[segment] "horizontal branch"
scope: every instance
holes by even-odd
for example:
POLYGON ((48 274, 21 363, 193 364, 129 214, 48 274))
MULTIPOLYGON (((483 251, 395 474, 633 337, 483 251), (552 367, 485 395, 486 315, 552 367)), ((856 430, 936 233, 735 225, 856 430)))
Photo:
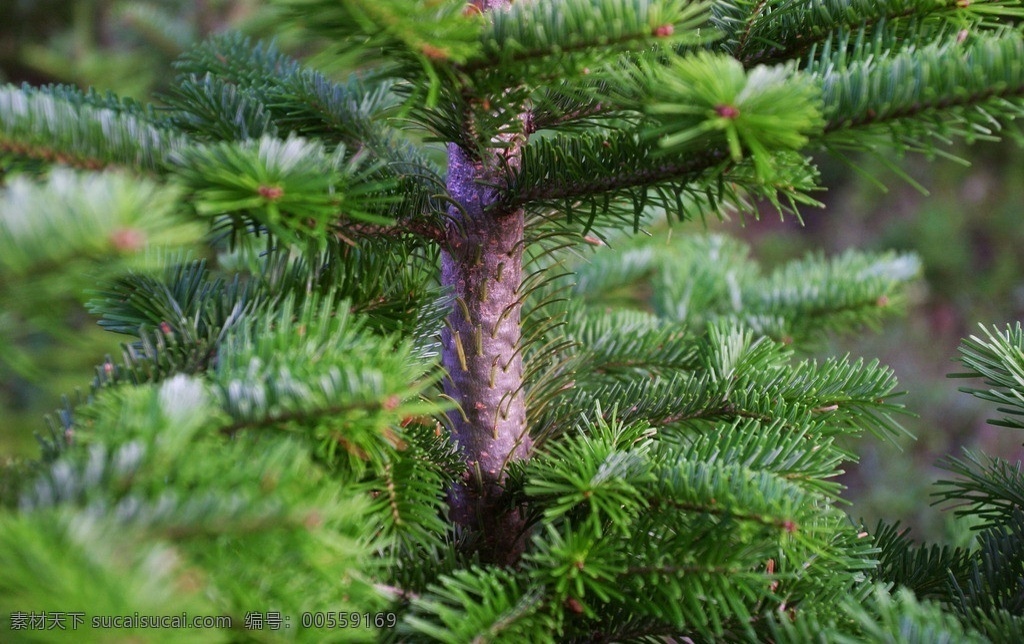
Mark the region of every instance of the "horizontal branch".
POLYGON ((0 140, 0 151, 11 153, 16 156, 53 163, 57 163, 78 169, 98 171, 115 166, 114 162, 81 153, 72 149, 57 150, 51 147, 24 142, 20 142, 12 140, 0 140))
POLYGON ((278 424, 296 421, 306 421, 317 418, 330 417, 335 417, 348 412, 359 411, 373 412, 393 409, 396 405, 391 399, 381 400, 360 401, 344 404, 330 405, 313 409, 305 409, 276 414, 269 414, 261 418, 255 419, 238 420, 219 429, 220 433, 230 437, 245 429, 260 429, 272 427, 278 424))
POLYGON ((797 523, 791 519, 781 519, 774 517, 757 514, 737 512, 723 506, 676 501, 672 499, 663 497, 659 497, 648 500, 652 508, 659 506, 666 506, 680 510, 696 512, 757 523, 767 526, 777 528, 789 533, 796 532, 798 528, 797 523))
POLYGON ((536 47, 532 49, 519 49, 510 55, 501 53, 505 48, 499 43, 489 57, 472 59, 465 64, 454 66, 457 70, 470 75, 493 69, 499 69, 511 63, 522 63, 534 60, 542 60, 546 58, 559 57, 594 50, 598 50, 604 52, 633 45, 644 40, 653 39, 651 29, 645 29, 630 33, 624 33, 609 39, 603 32, 593 34, 592 39, 565 45, 561 44, 557 45, 557 52, 551 47, 536 47))
MULTIPOLYGON (((657 622, 652 624, 635 626, 629 625, 623 626, 617 629, 594 634, 587 641, 593 644, 609 644, 614 642, 631 641, 639 641, 643 638, 657 637, 662 638, 668 638, 681 635, 682 629, 676 625, 657 622)), ((669 639, 664 641, 678 641, 669 639)))
POLYGON ((749 42, 758 40, 757 33, 758 27, 780 22, 779 11, 767 14, 760 26, 755 18, 748 25, 733 55, 747 68, 759 65, 771 65, 801 58, 815 46, 844 30, 855 33, 859 30, 868 30, 878 25, 905 18, 925 19, 940 12, 964 12, 964 0, 945 0, 945 3, 934 3, 931 7, 897 3, 864 3, 878 12, 872 15, 849 11, 842 15, 850 19, 843 21, 830 21, 837 13, 824 6, 820 7, 829 21, 818 21, 812 24, 818 17, 818 13, 804 5, 792 5, 796 18, 782 27, 783 33, 777 28, 762 40, 773 43, 755 51, 744 52, 749 42))
POLYGON ((97 169, 111 165, 128 166, 145 170, 158 169, 172 151, 183 148, 190 143, 188 138, 132 104, 114 104, 109 97, 74 92, 60 86, 38 89, 0 85, 0 149, 40 160, 55 161, 87 169, 97 169))
POLYGON ((606 174, 589 177, 584 176, 571 180, 559 179, 556 175, 511 195, 511 205, 517 207, 540 201, 571 200, 614 192, 652 186, 662 183, 691 179, 729 159, 727 152, 721 149, 709 148, 683 159, 672 159, 652 167, 632 167, 621 165, 606 174))
POLYGON ((346 234, 350 232, 358 236, 394 238, 409 234, 441 244, 445 239, 446 234, 445 230, 434 222, 417 219, 415 220, 405 220, 389 225, 377 225, 365 223, 355 223, 340 225, 335 228, 335 233, 340 240, 347 242, 351 241, 346 234))
POLYGON ((834 119, 827 122, 823 132, 826 137, 834 132, 882 124, 903 119, 917 119, 929 113, 979 105, 993 99, 1024 98, 1024 85, 999 87, 993 86, 975 93, 956 96, 945 96, 929 100, 921 100, 894 110, 881 113, 870 109, 856 117, 841 119, 834 119))
POLYGON ((671 565, 634 566, 626 569, 625 574, 632 575, 663 574, 667 575, 686 574, 708 573, 720 575, 734 576, 748 571, 735 566, 714 566, 695 564, 673 564, 671 565))

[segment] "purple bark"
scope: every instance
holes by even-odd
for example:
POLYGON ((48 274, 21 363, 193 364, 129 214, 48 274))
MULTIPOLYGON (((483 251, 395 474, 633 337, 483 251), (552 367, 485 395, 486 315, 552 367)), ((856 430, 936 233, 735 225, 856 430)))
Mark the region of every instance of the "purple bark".
POLYGON ((452 207, 446 242, 442 248, 442 283, 450 288, 454 303, 442 336, 443 364, 448 373, 444 389, 461 407, 450 414, 453 434, 467 465, 466 477, 449 492, 451 519, 474 534, 473 544, 483 560, 506 565, 516 562, 524 547, 522 513, 509 507, 504 492, 505 471, 509 461, 528 458, 532 443, 527 431, 524 401, 520 321, 524 212, 520 209, 507 212, 485 210, 499 198, 490 164, 477 159, 453 143, 449 147, 448 192, 461 208, 452 207))

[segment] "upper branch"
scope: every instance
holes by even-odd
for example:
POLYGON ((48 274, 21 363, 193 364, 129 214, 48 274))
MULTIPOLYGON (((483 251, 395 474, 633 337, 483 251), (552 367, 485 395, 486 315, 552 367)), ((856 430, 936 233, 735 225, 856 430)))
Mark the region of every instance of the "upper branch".
MULTIPOLYGON (((593 64, 627 49, 638 49, 655 42, 679 43, 694 40, 689 28, 706 20, 706 4, 699 2, 682 3, 663 0, 605 0, 599 3, 588 0, 568 0, 558 3, 536 2, 513 3, 507 10, 492 13, 481 37, 483 44, 482 54, 460 66, 461 70, 469 74, 493 71, 504 75, 517 68, 521 73, 541 67, 549 72, 564 71, 578 72, 582 64, 593 64)), ((518 76, 524 80, 532 78, 533 74, 518 76)))
POLYGON ((903 0, 896 2, 876 2, 869 0, 827 0, 819 3, 786 3, 773 7, 759 2, 757 13, 749 18, 731 51, 747 67, 763 64, 774 64, 802 57, 815 48, 838 35, 862 32, 873 29, 890 30, 886 37, 890 43, 905 43, 926 26, 956 24, 960 28, 970 25, 986 24, 995 16, 1021 16, 1021 9, 1003 2, 982 0, 967 3, 962 0, 903 0))
POLYGON ((112 98, 64 87, 32 88, 17 88, 9 85, 0 88, 0 149, 32 158, 59 162, 90 169, 97 169, 113 165, 137 167, 152 171, 159 167, 170 152, 185 147, 189 142, 186 137, 173 130, 137 105, 117 102, 112 98))
MULTIPOLYGON (((1000 120, 1010 120, 1024 114, 1024 70, 1019 63, 1024 57, 1024 38, 1014 32, 981 35, 961 42, 941 43, 902 51, 837 67, 821 60, 822 71, 820 76, 826 123, 821 134, 827 142, 841 140, 845 131, 852 136, 880 127, 898 141, 911 140, 915 137, 951 133, 963 136, 986 136, 1001 127, 1000 120)), ((856 138, 848 137, 846 142, 856 145, 856 138)))
POLYGON ((686 156, 666 156, 656 159, 654 146, 642 144, 630 136, 619 138, 614 145, 602 137, 569 138, 555 137, 552 142, 528 147, 524 156, 524 171, 510 188, 511 204, 521 205, 544 201, 564 201, 643 188, 662 183, 690 181, 711 168, 719 166, 728 159, 728 154, 722 149, 709 148, 686 156))

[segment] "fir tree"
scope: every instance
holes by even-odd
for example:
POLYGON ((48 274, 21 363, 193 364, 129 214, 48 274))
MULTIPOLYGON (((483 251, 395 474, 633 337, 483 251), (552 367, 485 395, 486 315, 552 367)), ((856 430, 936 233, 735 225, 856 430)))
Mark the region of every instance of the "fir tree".
MULTIPOLYGON (((0 135, 4 181, 0 212, 0 278, 7 328, 26 328, 46 318, 55 297, 86 292, 102 326, 131 337, 120 357, 100 364, 91 391, 54 415, 40 461, 6 468, 0 524, 0 601, 15 639, 59 640, 65 632, 24 627, 41 611, 85 611, 90 615, 226 615, 234 629, 119 631, 153 640, 645 641, 700 640, 1007 639, 1020 632, 1020 480, 998 463, 985 475, 956 460, 951 469, 968 477, 947 496, 967 499, 988 528, 979 551, 914 550, 891 526, 865 531, 844 514, 835 477, 854 456, 839 444, 847 436, 899 433, 893 373, 875 360, 799 358, 821 334, 872 325, 899 307, 917 260, 899 254, 813 256, 764 272, 741 244, 719 236, 629 237, 660 217, 690 219, 751 210, 761 201, 792 214, 819 186, 810 153, 891 150, 941 155, 949 138, 994 139, 1024 108, 1024 49, 1017 2, 942 0, 780 2, 649 0, 520 1, 280 0, 287 17, 328 44, 327 61, 361 70, 344 83, 239 35, 214 38, 178 59, 176 80, 159 108, 71 87, 0 87, 0 135)), ((1017 411, 1021 397, 1019 331, 995 349, 980 341, 964 346, 969 369, 999 386, 985 395, 1017 411)))

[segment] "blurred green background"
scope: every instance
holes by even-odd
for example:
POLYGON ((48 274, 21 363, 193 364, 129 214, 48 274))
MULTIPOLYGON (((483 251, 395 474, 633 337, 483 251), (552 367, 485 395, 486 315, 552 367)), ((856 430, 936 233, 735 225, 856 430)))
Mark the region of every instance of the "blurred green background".
POLYGON ((943 454, 959 455, 965 446, 1016 461, 1024 457, 1021 434, 988 425, 986 420, 997 415, 995 408, 957 390, 961 386, 982 384, 947 377, 960 370, 957 349, 961 338, 979 333, 978 324, 1005 326, 1024 317, 1024 230, 1019 223, 1024 200, 1024 151, 1014 142, 953 146, 949 151, 970 164, 966 165, 945 159, 931 160, 918 157, 877 159, 859 158, 856 162, 872 179, 860 175, 835 159, 820 158, 825 192, 818 197, 827 207, 803 211, 804 227, 767 215, 743 228, 739 234, 750 241, 759 257, 768 264, 818 248, 831 255, 851 247, 866 250, 896 249, 913 251, 922 258, 924 278, 913 288, 908 316, 891 320, 880 331, 831 339, 821 354, 849 353, 877 358, 894 369, 906 394, 901 401, 915 416, 901 419, 915 439, 900 439, 896 445, 867 436, 852 447, 862 460, 845 475, 852 516, 865 518, 870 526, 880 518, 903 521, 917 538, 961 541, 965 535, 952 527, 952 514, 931 506, 934 481, 951 476, 933 466, 943 454), (895 162, 919 187, 894 175, 886 165, 895 162))
MULTIPOLYGON (((187 48, 211 34, 236 28, 257 37, 270 36, 274 18, 262 0, 0 0, 0 82, 37 85, 65 83, 107 91, 144 101, 157 101, 174 74, 170 64, 187 48)), ((0 301, 0 334, 13 341, 15 352, 0 356, 0 461, 39 455, 34 433, 47 433, 45 416, 64 406, 62 396, 87 395, 94 369, 108 353, 118 357, 122 338, 102 331, 81 305, 89 296, 84 293, 82 301, 54 302, 46 320, 16 319, 0 301)))
MULTIPOLYGON (((932 466, 938 457, 970 446, 1015 461, 1023 455, 1020 436, 985 424, 994 411, 956 389, 963 383, 945 377, 956 370, 955 351, 961 337, 977 332, 977 322, 1003 325, 1024 315, 1024 229, 1017 223, 1024 198, 1024 153, 1013 143, 954 148, 949 151, 971 162, 969 166, 942 159, 857 159, 857 163, 873 181, 828 156, 819 159, 826 191, 817 196, 827 207, 803 212, 804 226, 768 212, 758 221, 715 223, 711 226, 747 238, 766 267, 819 247, 831 255, 847 248, 912 250, 922 256, 925 277, 915 288, 908 317, 894 320, 877 332, 831 339, 820 354, 850 353, 880 359, 895 370, 907 395, 902 402, 918 416, 903 419, 916 440, 902 440, 896 445, 866 438, 851 446, 862 460, 845 475, 852 516, 865 518, 870 524, 882 517, 912 526, 918 539, 960 540, 962 533, 953 534, 949 515, 929 505, 932 484, 944 474, 932 466), (930 195, 925 195, 887 168, 894 161, 930 195)), ((209 34, 235 28, 260 38, 271 34, 275 17, 260 0, 155 0, 147 2, 108 0, 0 0, 0 82, 41 84, 59 82, 95 87, 144 100, 159 100, 160 91, 173 75, 168 65, 185 48, 209 34)), ((103 333, 77 302, 54 302, 63 319, 49 329, 0 316, 0 332, 14 338, 20 350, 18 372, 0 362, 0 460, 37 455, 33 432, 45 431, 44 416, 61 406, 61 395, 88 391, 93 369, 108 354, 119 354, 119 337, 103 333)), ((287 51, 299 44, 284 36, 277 39, 287 51)), ((676 227, 676 234, 702 223, 676 227)))

